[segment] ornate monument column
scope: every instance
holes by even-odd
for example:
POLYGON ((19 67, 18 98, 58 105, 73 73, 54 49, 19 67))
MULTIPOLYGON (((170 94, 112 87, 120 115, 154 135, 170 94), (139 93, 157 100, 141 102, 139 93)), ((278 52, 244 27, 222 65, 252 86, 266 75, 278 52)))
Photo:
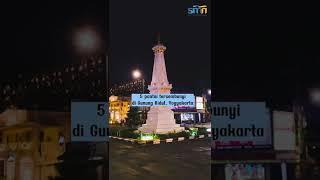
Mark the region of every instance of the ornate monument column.
MULTIPOLYGON (((138 129, 143 133, 151 133, 164 134, 172 132, 179 132, 185 129, 175 122, 174 115, 173 111, 167 106, 152 106, 147 114, 146 124, 144 124, 138 129)), ((170 94, 172 88, 172 84, 169 84, 167 76, 164 56, 164 52, 166 48, 158 39, 158 44, 153 47, 152 49, 154 53, 154 64, 153 69, 152 80, 150 85, 148 85, 148 89, 150 92, 150 94, 170 94)))

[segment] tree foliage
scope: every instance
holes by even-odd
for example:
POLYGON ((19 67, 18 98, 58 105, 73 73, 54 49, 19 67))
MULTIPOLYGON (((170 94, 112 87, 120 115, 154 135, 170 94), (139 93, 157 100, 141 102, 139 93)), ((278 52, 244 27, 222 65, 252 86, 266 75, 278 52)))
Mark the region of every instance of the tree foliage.
POLYGON ((142 118, 142 114, 137 107, 131 107, 128 113, 128 118, 127 116, 125 124, 130 127, 136 127, 142 125, 143 121, 142 118))

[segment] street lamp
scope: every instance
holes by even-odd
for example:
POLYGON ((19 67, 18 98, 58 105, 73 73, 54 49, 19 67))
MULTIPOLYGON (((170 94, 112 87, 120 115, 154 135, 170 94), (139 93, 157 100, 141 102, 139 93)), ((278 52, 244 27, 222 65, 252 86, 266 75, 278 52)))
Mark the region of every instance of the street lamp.
MULTIPOLYGON (((101 38, 98 33, 94 28, 90 26, 86 26, 86 27, 81 28, 76 31, 75 32, 73 38, 73 44, 78 52, 82 54, 89 55, 96 52, 97 53, 99 49, 101 49, 102 44, 101 42, 101 38)), ((108 84, 108 57, 106 53, 105 61, 106 65, 105 70, 106 68, 105 80, 106 88, 108 84)), ((109 97, 109 92, 107 89, 107 97, 109 97)))
POLYGON ((144 93, 144 86, 145 82, 144 77, 143 79, 142 76, 142 74, 140 70, 137 69, 132 71, 132 75, 134 79, 139 79, 142 78, 142 85, 142 93, 144 93))
POLYGON ((76 50, 80 52, 81 53, 92 53, 98 50, 100 45, 100 38, 97 32, 91 27, 84 27, 82 28, 77 30, 74 34, 73 41, 73 45, 75 46, 76 50))
POLYGON ((133 78, 135 79, 139 79, 141 76, 141 72, 138 70, 134 70, 132 73, 133 78))
POLYGON ((208 89, 207 92, 208 95, 211 95, 211 89, 208 89))
MULTIPOLYGON (((144 77, 143 79, 142 76, 142 74, 140 70, 136 69, 132 71, 132 75, 134 79, 140 79, 142 78, 142 87, 142 94, 144 94, 144 86, 145 82, 144 77)), ((146 107, 141 107, 142 112, 142 116, 139 117, 142 117, 143 120, 145 120, 145 117, 146 107)))
MULTIPOLYGON (((79 53, 89 55, 93 53, 97 53, 100 48, 101 50, 101 39, 102 39, 94 29, 94 28, 88 26, 77 30, 74 34, 73 40, 73 44, 79 53)), ((105 80, 106 88, 107 92, 106 93, 107 97, 109 97, 109 92, 107 88, 108 84, 108 56, 106 52, 105 62, 106 64, 105 70, 105 80)), ((106 171, 107 173, 108 162, 106 158, 108 157, 108 142, 105 142, 104 146, 106 155, 106 157, 104 157, 104 174, 105 178, 107 175, 106 171)), ((96 146, 95 142, 93 146, 96 146)))
POLYGON ((313 88, 315 89, 311 89, 309 93, 311 102, 316 105, 320 105, 320 89, 318 88, 313 88))

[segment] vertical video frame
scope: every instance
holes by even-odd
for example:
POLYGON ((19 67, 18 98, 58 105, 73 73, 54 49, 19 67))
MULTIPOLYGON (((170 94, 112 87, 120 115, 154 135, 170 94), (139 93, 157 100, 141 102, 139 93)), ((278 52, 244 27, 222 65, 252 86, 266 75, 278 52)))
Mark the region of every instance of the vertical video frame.
POLYGON ((211 140, 211 122, 209 110, 211 98, 211 48, 210 1, 203 1, 199 2, 189 1, 126 1, 111 0, 109 17, 110 27, 110 69, 109 73, 110 83, 109 109, 110 149, 110 179, 124 180, 129 179, 196 179, 207 180, 211 178, 210 172, 211 140))

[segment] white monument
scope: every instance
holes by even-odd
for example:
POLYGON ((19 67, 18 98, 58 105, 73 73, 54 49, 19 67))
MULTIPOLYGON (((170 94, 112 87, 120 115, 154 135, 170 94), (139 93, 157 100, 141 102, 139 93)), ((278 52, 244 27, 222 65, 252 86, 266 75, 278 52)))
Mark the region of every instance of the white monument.
MULTIPOLYGON (((185 129, 178 124, 177 125, 174 118, 174 114, 170 107, 166 106, 152 106, 147 114, 146 124, 144 124, 138 129, 143 133, 151 133, 164 134, 172 132, 179 132, 185 129)), ((150 92, 150 94, 169 94, 172 88, 172 84, 169 84, 167 76, 164 56, 164 52, 167 48, 158 41, 158 44, 153 47, 152 49, 154 53, 154 64, 153 69, 152 80, 150 85, 148 85, 148 89, 150 92)))

